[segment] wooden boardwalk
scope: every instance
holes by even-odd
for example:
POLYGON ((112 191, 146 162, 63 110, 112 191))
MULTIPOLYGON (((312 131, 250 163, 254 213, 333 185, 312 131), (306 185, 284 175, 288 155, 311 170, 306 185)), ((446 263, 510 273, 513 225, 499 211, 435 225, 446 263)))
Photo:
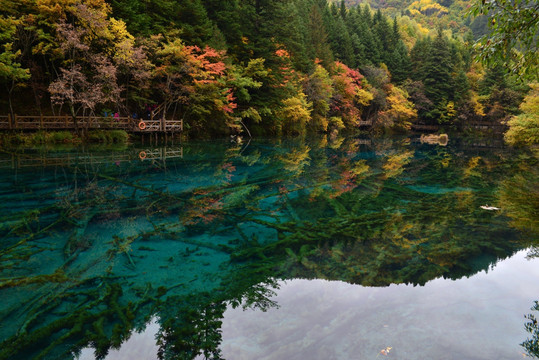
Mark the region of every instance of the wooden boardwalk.
MULTIPOLYGON (((508 126, 505 124, 497 122, 481 121, 472 121, 455 125, 457 128, 462 129, 492 130, 496 132, 504 132, 507 130, 508 126)), ((411 125, 412 130, 419 131, 437 131, 444 127, 440 125, 414 124, 411 125)))
MULTIPOLYGON (((110 130, 114 129, 123 130, 130 132, 145 133, 153 133, 157 132, 168 133, 180 132, 183 131, 183 120, 177 120, 160 119, 156 120, 142 120, 129 117, 116 117, 90 116, 77 118, 77 124, 79 129, 97 130, 97 129, 110 130)), ((68 115, 51 116, 42 116, 38 115, 32 116, 21 116, 15 115, 12 120, 11 114, 6 116, 0 116, 0 130, 76 130, 74 120, 68 115)))

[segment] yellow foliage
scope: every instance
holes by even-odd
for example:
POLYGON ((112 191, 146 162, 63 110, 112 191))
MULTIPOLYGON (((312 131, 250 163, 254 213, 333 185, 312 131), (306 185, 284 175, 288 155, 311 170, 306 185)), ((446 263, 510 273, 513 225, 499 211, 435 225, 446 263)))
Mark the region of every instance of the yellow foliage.
POLYGON ((404 167, 410 162, 413 156, 414 152, 412 151, 407 151, 402 153, 398 153, 394 155, 389 156, 386 163, 382 166, 385 171, 384 176, 386 179, 394 177, 400 174, 404 171, 404 167))
POLYGON ((523 113, 517 116, 513 116, 508 122, 509 128, 505 135, 505 140, 512 145, 532 145, 539 144, 539 83, 534 83, 529 85, 531 90, 525 98, 523 102, 520 106, 520 109, 523 113))
POLYGON ((472 90, 471 95, 470 102, 476 115, 483 116, 485 116, 484 108, 482 104, 479 101, 479 97, 477 93, 473 91, 472 90))
POLYGON ((470 159, 467 166, 464 170, 464 177, 475 176, 479 176, 480 174, 476 171, 474 170, 478 167, 480 160, 481 162, 481 158, 479 155, 478 157, 474 157, 470 159))
POLYGON ((391 107, 391 111, 393 111, 398 118, 405 120, 409 120, 417 117, 417 112, 414 107, 413 103, 407 100, 409 96, 406 90, 400 88, 394 85, 387 99, 387 100, 391 107))
POLYGON ((284 100, 282 103, 283 106, 277 111, 277 115, 282 121, 283 133, 303 133, 305 130, 305 124, 309 122, 311 118, 312 103, 307 101, 306 95, 300 90, 297 95, 284 100))
POLYGON ((371 92, 362 88, 360 89, 358 89, 356 93, 357 97, 356 99, 358 103, 364 106, 368 106, 371 100, 372 101, 374 97, 374 96, 371 92))
POLYGON ((484 76, 484 70, 482 64, 479 62, 472 62, 469 72, 466 75, 468 79, 471 89, 476 91, 479 89, 479 85, 482 80, 483 80, 484 76))
POLYGON ((128 32, 126 28, 126 24, 121 20, 117 20, 113 18, 110 18, 109 30, 114 41, 114 45, 115 49, 114 55, 117 60, 121 60, 123 62, 132 62, 132 58, 134 47, 134 37, 128 32))
POLYGON ((430 16, 435 15, 439 16, 445 14, 449 12, 447 8, 431 0, 419 0, 413 2, 408 8, 411 14, 418 15, 419 13, 424 14, 430 16))
POLYGON ((520 106, 520 108, 523 112, 535 115, 536 117, 539 116, 539 83, 535 83, 530 85, 531 89, 530 93, 526 96, 523 102, 520 106))
POLYGON ((282 155, 279 159, 283 163, 284 169, 288 171, 293 173, 297 176, 301 174, 304 168, 310 164, 310 156, 309 156, 311 148, 305 145, 295 148, 287 153, 282 155))
POLYGON ((56 22, 57 19, 61 18, 65 18, 65 11, 71 9, 75 4, 79 2, 78 0, 36 0, 36 4, 40 14, 42 15, 52 23, 56 22))
POLYGON ((343 122, 341 117, 332 117, 330 118, 329 119, 329 125, 332 129, 341 130, 345 128, 345 126, 343 122))
POLYGON ((414 104, 408 100, 409 95, 405 90, 395 86, 391 86, 390 89, 389 94, 386 99, 389 106, 388 110, 381 112, 380 117, 383 127, 398 128, 405 130, 409 130, 411 127, 411 120, 417 117, 417 111, 414 107, 414 104))
POLYGON ((355 162, 351 168, 350 167, 350 172, 357 176, 363 175, 368 173, 370 169, 369 165, 367 164, 366 160, 362 160, 355 162))
POLYGON ((420 32, 423 36, 425 36, 429 35, 430 31, 429 29, 423 26, 419 23, 417 23, 417 26, 420 32))
POLYGON ((457 113, 454 102, 450 101, 446 106, 446 115, 450 118, 452 119, 456 117, 457 113))

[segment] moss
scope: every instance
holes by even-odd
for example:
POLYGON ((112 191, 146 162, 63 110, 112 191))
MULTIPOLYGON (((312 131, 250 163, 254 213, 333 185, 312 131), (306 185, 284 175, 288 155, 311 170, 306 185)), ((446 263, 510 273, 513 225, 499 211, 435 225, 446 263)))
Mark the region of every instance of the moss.
POLYGON ((15 287, 25 285, 33 284, 56 283, 62 283, 66 282, 70 280, 66 275, 62 269, 59 269, 52 274, 48 275, 40 275, 28 277, 10 279, 5 281, 0 282, 0 289, 4 288, 15 287))
MULTIPOLYGON (((106 285, 102 294, 96 290, 89 293, 93 300, 66 316, 29 332, 25 330, 20 334, 14 336, 3 343, 4 347, 0 351, 0 359, 15 359, 30 358, 37 359, 52 358, 51 352, 60 344, 70 339, 74 339, 82 334, 86 335, 91 343, 95 345, 99 353, 106 354, 110 348, 121 344, 127 337, 132 327, 132 321, 133 317, 131 309, 132 305, 123 306, 119 305, 119 299, 122 294, 122 288, 117 284, 106 285), (104 325, 110 322, 111 318, 115 318, 120 321, 113 327, 112 336, 105 330, 104 325), (31 357, 27 354, 28 349, 41 347, 35 345, 46 345, 43 350, 31 357), (96 311, 104 304, 104 310, 96 311), (52 342, 50 338, 55 338, 52 342)), ((41 323, 41 312, 28 322, 28 326, 41 323)))

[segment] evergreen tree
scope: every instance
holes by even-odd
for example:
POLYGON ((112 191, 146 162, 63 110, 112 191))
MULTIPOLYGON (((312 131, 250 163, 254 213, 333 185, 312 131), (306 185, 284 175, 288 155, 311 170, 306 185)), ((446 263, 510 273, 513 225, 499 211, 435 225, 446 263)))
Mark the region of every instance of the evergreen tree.
POLYGON ((320 9, 317 4, 313 4, 309 16, 309 31, 311 42, 311 59, 319 59, 324 67, 329 67, 333 60, 332 52, 328 43, 328 37, 320 9))
POLYGON ((396 17, 394 17, 393 20, 392 35, 391 39, 391 43, 393 47, 396 47, 401 39, 401 38, 396 17))
POLYGON ((182 40, 189 44, 202 46, 208 43, 208 42, 213 36, 215 29, 213 24, 209 18, 201 0, 184 0, 176 3, 174 11, 175 11, 175 19, 177 26, 181 29, 180 32, 182 40))
POLYGON ((411 50, 410 53, 410 59, 412 64, 411 77, 414 80, 423 82, 425 78, 425 72, 426 60, 429 56, 432 46, 432 39, 428 36, 427 38, 419 39, 411 50))
POLYGON ((451 61, 451 53, 448 41, 440 30, 437 36, 433 41, 428 55, 425 61, 424 72, 423 76, 424 78, 423 82, 425 86, 425 92, 427 96, 434 104, 436 110, 430 114, 431 120, 439 120, 439 117, 443 115, 445 107, 448 101, 453 98, 454 89, 452 85, 452 79, 453 65, 451 61))
POLYGON ((378 65, 381 61, 381 53, 382 51, 380 42, 378 38, 377 39, 368 27, 367 27, 366 23, 362 23, 361 25, 359 34, 361 43, 365 51, 365 58, 367 64, 378 65))
POLYGON ((330 36, 331 48, 336 58, 348 65, 351 65, 354 61, 353 47, 350 35, 346 27, 343 19, 339 16, 334 19, 332 28, 330 32, 330 36))
POLYGON ((225 38, 229 49, 228 54, 237 58, 237 54, 242 51, 242 37, 243 37, 240 14, 240 6, 238 0, 205 0, 204 2, 208 16, 217 26, 225 38))
POLYGON ((410 77, 411 65, 410 59, 408 55, 408 51, 405 45, 401 39, 393 51, 390 55, 388 61, 388 68, 392 76, 392 81, 397 84, 402 84, 406 79, 410 77))
POLYGON ((361 41, 359 37, 356 33, 352 33, 351 38, 351 42, 353 51, 353 55, 354 57, 351 66, 355 68, 361 67, 362 65, 366 64, 366 61, 365 48, 361 41))
POLYGON ((391 27, 385 16, 384 17, 379 9, 375 14, 373 21, 374 22, 373 33, 380 43, 379 47, 381 56, 380 61, 387 64, 392 53, 394 48, 394 44, 391 27))
POLYGON ((347 11, 346 7, 345 2, 344 0, 341 0, 340 9, 340 16, 344 19, 345 19, 347 15, 347 11))

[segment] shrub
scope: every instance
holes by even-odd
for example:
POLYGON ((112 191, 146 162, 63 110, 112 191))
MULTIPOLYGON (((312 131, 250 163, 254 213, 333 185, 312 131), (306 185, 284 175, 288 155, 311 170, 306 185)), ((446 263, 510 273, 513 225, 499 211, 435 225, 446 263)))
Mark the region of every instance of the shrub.
POLYGON ((94 131, 91 131, 88 133, 87 140, 94 143, 104 143, 108 144, 112 143, 123 144, 128 142, 129 137, 128 133, 123 130, 112 130, 108 131, 102 130, 98 130, 94 131))
POLYGON ((530 93, 525 97, 523 102, 520 106, 521 114, 517 116, 513 116, 508 122, 509 130, 506 132, 505 137, 506 142, 512 145, 532 145, 539 144, 539 83, 530 84, 531 89, 530 93))
POLYGON ((74 136, 71 132, 67 131, 57 131, 59 132, 54 132, 49 134, 49 138, 51 143, 64 143, 71 142, 74 140, 74 136))

